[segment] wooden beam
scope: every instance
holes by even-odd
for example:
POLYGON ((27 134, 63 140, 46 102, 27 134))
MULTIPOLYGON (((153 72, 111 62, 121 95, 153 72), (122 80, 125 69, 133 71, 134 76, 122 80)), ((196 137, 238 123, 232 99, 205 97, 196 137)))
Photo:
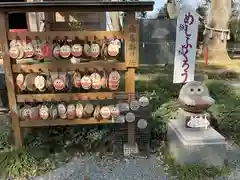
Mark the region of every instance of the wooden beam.
POLYGON ((65 93, 39 94, 20 94, 16 95, 17 97, 17 102, 32 102, 37 101, 41 102, 50 101, 64 101, 69 102, 67 101, 82 100, 98 100, 123 99, 127 99, 128 96, 126 95, 122 92, 89 92, 87 93, 65 93))
POLYGON ((153 9, 154 1, 141 1, 121 2, 117 2, 101 1, 103 2, 95 1, 67 1, 63 2, 57 1, 47 1, 43 2, 1 2, 0 5, 0 12, 71 12, 95 12, 116 11, 126 11, 131 12, 148 11, 152 11, 153 9))
POLYGON ((14 64, 12 67, 14 73, 19 73, 24 72, 28 73, 35 72, 52 72, 65 71, 63 72, 70 71, 74 71, 76 70, 85 71, 85 69, 88 69, 88 71, 93 71, 91 70, 98 69, 96 70, 101 71, 105 70, 110 71, 113 69, 115 69, 121 71, 126 70, 125 63, 113 62, 107 62, 102 60, 96 61, 86 62, 88 63, 72 64, 68 61, 70 60, 60 60, 58 61, 54 60, 54 62, 47 63, 33 64, 29 65, 23 64, 14 64))
POLYGON ((118 39, 122 39, 124 36, 123 32, 115 31, 73 31, 51 31, 47 32, 19 32, 21 33, 15 32, 9 32, 8 34, 8 38, 9 40, 13 40, 17 37, 25 40, 26 38, 27 37, 31 39, 36 39, 37 36, 40 39, 44 39, 48 38, 48 40, 52 40, 56 39, 56 36, 59 39, 63 39, 63 41, 66 37, 70 39, 75 39, 75 37, 78 37, 79 39, 83 39, 87 36, 89 41, 90 41, 94 40, 94 36, 95 36, 99 39, 104 39, 104 37, 111 37, 113 38, 114 36, 118 38, 118 39))
POLYGON ((25 121, 20 121, 20 126, 23 127, 35 127, 52 126, 60 126, 75 125, 79 125, 96 124, 94 125, 101 124, 108 124, 115 123, 111 120, 105 119, 101 120, 97 120, 94 118, 89 118, 85 119, 84 118, 80 119, 66 120, 61 119, 53 120, 45 120, 29 121, 31 120, 25 121))
POLYGON ((13 79, 12 66, 12 62, 9 56, 8 52, 8 41, 7 37, 8 27, 8 15, 5 13, 1 12, 0 15, 0 25, 1 23, 0 30, 0 39, 2 50, 3 60, 5 76, 5 79, 8 93, 9 105, 11 113, 12 121, 12 126, 14 133, 15 144, 17 147, 21 147, 22 145, 22 139, 20 127, 19 122, 18 112, 17 107, 15 93, 15 87, 13 79))

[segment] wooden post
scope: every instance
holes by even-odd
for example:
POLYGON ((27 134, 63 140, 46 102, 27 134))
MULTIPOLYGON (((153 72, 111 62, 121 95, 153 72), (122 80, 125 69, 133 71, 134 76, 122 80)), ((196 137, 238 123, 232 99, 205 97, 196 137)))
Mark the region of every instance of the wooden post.
POLYGON ((8 93, 9 105, 11 113, 12 121, 12 126, 14 133, 15 144, 17 147, 21 147, 22 145, 22 139, 18 116, 16 100, 15 93, 15 88, 13 75, 12 70, 12 63, 10 58, 8 54, 8 41, 7 37, 8 29, 8 17, 7 13, 0 12, 0 25, 1 23, 0 30, 0 38, 2 49, 3 60, 5 76, 5 79, 8 93))
MULTIPOLYGON (((125 76, 125 92, 131 94, 133 94, 134 96, 135 91, 135 68, 139 66, 139 42, 138 25, 135 18, 135 12, 128 12, 127 15, 127 25, 124 29, 125 49, 125 59, 126 67, 128 68, 126 73, 125 76)), ((128 143, 131 145, 135 145, 135 122, 131 123, 128 123, 128 143)), ((129 98, 129 102, 132 98, 132 95, 129 98)))

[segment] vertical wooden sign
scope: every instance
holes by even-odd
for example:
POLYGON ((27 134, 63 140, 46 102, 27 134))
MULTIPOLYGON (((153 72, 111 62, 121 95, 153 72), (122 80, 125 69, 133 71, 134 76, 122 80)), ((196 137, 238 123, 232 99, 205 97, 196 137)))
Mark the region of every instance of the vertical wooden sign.
POLYGON ((139 27, 135 19, 135 17, 134 15, 134 19, 130 20, 129 24, 128 25, 124 30, 125 38, 125 44, 126 42, 125 49, 125 59, 126 67, 139 67, 139 27))

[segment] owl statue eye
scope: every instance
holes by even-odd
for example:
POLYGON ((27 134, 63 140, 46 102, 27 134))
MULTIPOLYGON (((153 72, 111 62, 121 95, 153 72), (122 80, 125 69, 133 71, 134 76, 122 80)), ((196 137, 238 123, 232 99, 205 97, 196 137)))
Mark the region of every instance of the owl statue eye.
POLYGON ((203 87, 199 86, 200 87, 197 87, 196 91, 197 89, 196 93, 198 94, 202 94, 204 90, 203 87))
POLYGON ((195 92, 195 88, 191 87, 190 86, 189 91, 190 94, 194 94, 195 92))

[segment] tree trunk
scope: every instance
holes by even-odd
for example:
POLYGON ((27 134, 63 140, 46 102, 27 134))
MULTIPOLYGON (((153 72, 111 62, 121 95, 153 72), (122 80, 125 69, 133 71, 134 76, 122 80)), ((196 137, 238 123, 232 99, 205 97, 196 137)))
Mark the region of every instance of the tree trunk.
MULTIPOLYGON (((231 17, 231 0, 212 0, 211 7, 211 16, 210 21, 208 24, 209 27, 211 27, 219 29, 223 29, 225 30, 229 28, 229 21, 231 17)), ((227 34, 225 31, 224 36, 223 40, 222 38, 222 32, 214 31, 213 31, 212 35, 213 35, 211 39, 209 37, 209 32, 206 36, 207 40, 207 44, 209 53, 209 58, 210 62, 219 61, 223 61, 230 60, 230 59, 227 52, 227 34)))

